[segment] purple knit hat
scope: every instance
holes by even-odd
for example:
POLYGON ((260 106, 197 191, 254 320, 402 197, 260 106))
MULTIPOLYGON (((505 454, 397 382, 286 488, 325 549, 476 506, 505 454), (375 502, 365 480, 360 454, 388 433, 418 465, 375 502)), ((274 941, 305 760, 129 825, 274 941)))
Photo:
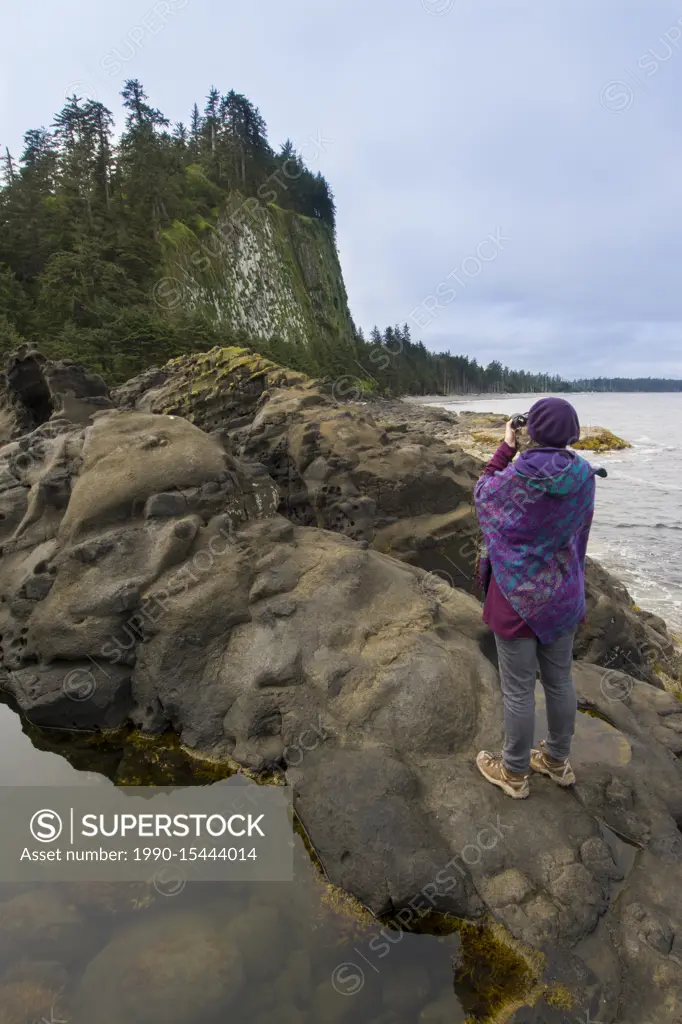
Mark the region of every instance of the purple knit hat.
POLYGON ((564 447, 578 440, 580 435, 580 425, 576 411, 570 403, 560 398, 551 397, 540 400, 533 405, 529 413, 527 427, 530 437, 539 444, 549 447, 564 447))

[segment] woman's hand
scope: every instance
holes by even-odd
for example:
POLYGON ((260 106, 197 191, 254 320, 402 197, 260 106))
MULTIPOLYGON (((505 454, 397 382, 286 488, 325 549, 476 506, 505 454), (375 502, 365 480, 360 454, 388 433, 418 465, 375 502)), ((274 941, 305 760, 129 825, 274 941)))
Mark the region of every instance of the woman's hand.
POLYGON ((511 420, 506 423, 505 434, 504 440, 510 447, 515 448, 517 447, 517 443, 516 432, 512 426, 512 422, 511 420))

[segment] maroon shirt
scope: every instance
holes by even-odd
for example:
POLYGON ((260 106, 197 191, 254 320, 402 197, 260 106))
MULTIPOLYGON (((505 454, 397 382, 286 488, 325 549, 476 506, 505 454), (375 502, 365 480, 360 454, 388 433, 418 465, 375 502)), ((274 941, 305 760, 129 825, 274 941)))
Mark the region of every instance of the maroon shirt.
MULTIPOLYGON (((499 588, 495 579, 494 573, 491 569, 490 580, 485 599, 483 610, 483 620, 496 635, 505 640, 509 640, 521 638, 536 639, 536 635, 514 609, 499 588)), ((503 441, 483 471, 483 475, 489 475, 504 470, 512 460, 516 450, 503 441)))

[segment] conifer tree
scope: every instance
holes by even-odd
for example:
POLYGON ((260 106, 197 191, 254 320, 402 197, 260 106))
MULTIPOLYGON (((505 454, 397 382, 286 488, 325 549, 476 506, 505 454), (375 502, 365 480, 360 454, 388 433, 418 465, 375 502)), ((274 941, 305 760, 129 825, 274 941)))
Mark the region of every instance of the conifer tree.
POLYGON ((195 103, 192 110, 189 135, 189 149, 191 158, 194 162, 199 159, 201 142, 202 126, 201 114, 200 116, 198 105, 195 103))
POLYGON ((125 107, 128 111, 125 130, 119 143, 120 163, 128 184, 125 201, 135 222, 135 229, 143 244, 143 258, 153 261, 156 257, 156 246, 162 225, 170 223, 176 204, 176 186, 170 173, 171 162, 169 158, 170 148, 164 143, 171 138, 158 130, 169 125, 168 119, 158 110, 147 103, 147 97, 139 80, 127 80, 122 93, 125 107))
POLYGON ((54 216, 46 202, 54 193, 57 169, 57 152, 49 132, 42 128, 26 132, 24 139, 24 149, 21 156, 19 173, 0 192, 0 261, 8 264, 20 281, 32 281, 39 273, 55 240, 53 230, 54 216))
POLYGON ((111 182, 113 170, 113 150, 112 145, 114 121, 113 115, 101 102, 90 100, 86 103, 84 113, 87 124, 94 139, 94 163, 93 172, 95 188, 99 198, 108 210, 111 202, 111 182))
POLYGON ((121 94, 123 98, 123 105, 129 112, 126 119, 126 127, 129 132, 169 125, 169 121, 158 109, 150 107, 146 102, 147 97, 139 80, 131 79, 126 81, 121 94))
POLYGON ((210 178, 218 183, 220 179, 220 170, 218 153, 220 124, 220 94, 216 88, 212 87, 207 98, 202 125, 202 146, 205 162, 210 178))
POLYGON ((0 159, 3 165, 3 181, 5 185, 12 185, 16 180, 16 172, 13 158, 7 146, 5 149, 5 155, 0 159))

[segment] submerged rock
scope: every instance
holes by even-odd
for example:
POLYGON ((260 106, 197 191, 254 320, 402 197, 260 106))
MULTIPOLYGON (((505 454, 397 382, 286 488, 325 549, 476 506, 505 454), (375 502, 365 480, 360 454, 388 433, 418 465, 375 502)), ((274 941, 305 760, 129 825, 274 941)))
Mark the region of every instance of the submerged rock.
POLYGON ((19 978, 0 979, 0 1024, 33 1024, 33 1022, 52 1021, 61 1019, 60 1001, 62 994, 62 985, 43 980, 39 973, 37 979, 31 973, 19 978))
POLYGON ((58 887, 46 887, 40 886, 0 904, 0 965, 26 959, 56 963, 71 968, 84 962, 92 952, 94 933, 87 926, 83 914, 66 897, 58 887))
POLYGON ((225 1011, 241 990, 244 980, 243 961, 237 946, 223 941, 219 928, 205 915, 186 912, 144 918, 122 931, 88 965, 78 992, 74 1018, 75 1024, 120 1024, 124 1021, 134 1024, 194 1024, 198 1015, 203 1019, 211 1019, 225 1011))

